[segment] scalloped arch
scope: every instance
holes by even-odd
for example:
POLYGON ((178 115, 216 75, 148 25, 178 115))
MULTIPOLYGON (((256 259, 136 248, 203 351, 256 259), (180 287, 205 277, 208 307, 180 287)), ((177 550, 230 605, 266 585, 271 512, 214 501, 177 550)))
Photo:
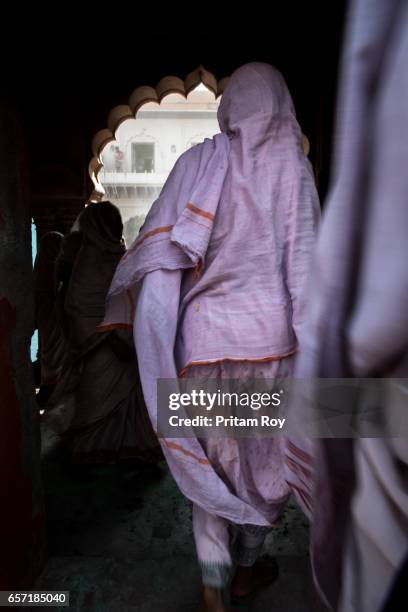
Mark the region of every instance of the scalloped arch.
POLYGON ((216 77, 200 65, 197 69, 188 74, 184 81, 180 77, 168 76, 161 79, 155 88, 148 86, 140 86, 131 93, 128 104, 119 105, 113 108, 108 115, 107 126, 96 133, 93 138, 92 143, 93 157, 89 164, 89 173, 95 188, 89 199, 91 201, 98 201, 103 198, 104 192, 102 185, 98 182, 98 175, 103 166, 101 155, 103 150, 108 143, 116 140, 115 135, 118 128, 126 120, 136 118, 138 110, 146 103, 153 102, 160 104, 165 97, 173 93, 177 93, 185 97, 201 83, 211 90, 217 98, 222 94, 228 81, 229 76, 217 81, 216 77))
MULTIPOLYGON (((213 73, 207 70, 201 65, 195 70, 190 72, 184 80, 175 76, 165 76, 158 83, 155 88, 148 86, 140 86, 133 91, 129 98, 129 103, 116 106, 110 111, 107 121, 107 127, 98 131, 94 136, 92 142, 92 149, 93 155, 88 168, 90 177, 94 185, 94 189, 88 201, 99 201, 103 199, 104 190, 98 179, 98 175, 103 166, 101 155, 103 150, 108 143, 116 140, 115 135, 118 128, 126 120, 136 118, 138 110, 146 103, 153 102, 160 104, 165 97, 175 92, 186 98, 190 92, 202 83, 213 92, 216 98, 222 95, 230 77, 225 77, 218 81, 213 73)), ((303 134, 303 146, 305 154, 309 154, 310 146, 308 138, 303 134)))

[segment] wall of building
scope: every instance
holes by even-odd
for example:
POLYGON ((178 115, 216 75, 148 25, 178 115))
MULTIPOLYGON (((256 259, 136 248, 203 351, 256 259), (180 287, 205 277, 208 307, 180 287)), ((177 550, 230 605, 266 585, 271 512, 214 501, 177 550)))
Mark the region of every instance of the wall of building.
POLYGON ((102 153, 103 168, 98 178, 105 189, 105 196, 119 207, 124 221, 124 234, 128 245, 134 240, 145 217, 152 204, 159 195, 163 185, 177 160, 186 150, 219 132, 217 117, 217 111, 219 104, 213 93, 201 85, 185 99, 181 95, 171 94, 165 97, 160 105, 151 103, 144 105, 137 114, 136 118, 127 120, 120 125, 116 133, 116 141, 107 145, 102 153), (152 167, 149 162, 144 172, 139 172, 141 164, 137 164, 137 152, 135 148, 139 144, 149 144, 154 156, 152 167))

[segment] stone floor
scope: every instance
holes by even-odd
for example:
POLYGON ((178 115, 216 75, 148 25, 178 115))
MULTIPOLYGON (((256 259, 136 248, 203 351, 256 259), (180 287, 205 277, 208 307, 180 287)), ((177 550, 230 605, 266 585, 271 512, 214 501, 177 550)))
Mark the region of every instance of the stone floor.
MULTIPOLYGON (((43 462, 48 530, 49 562, 37 585, 38 589, 69 590, 71 599, 70 610, 100 612, 192 612, 198 610, 200 601, 200 575, 195 556, 191 524, 191 505, 179 492, 164 464, 160 474, 129 467, 109 466, 75 471, 68 467, 59 453, 52 434, 43 431, 43 462)), ((277 582, 239 610, 250 610, 254 612, 318 612, 310 576, 308 549, 308 528, 304 517, 291 502, 280 524, 268 538, 265 553, 277 556, 281 574, 277 582)))

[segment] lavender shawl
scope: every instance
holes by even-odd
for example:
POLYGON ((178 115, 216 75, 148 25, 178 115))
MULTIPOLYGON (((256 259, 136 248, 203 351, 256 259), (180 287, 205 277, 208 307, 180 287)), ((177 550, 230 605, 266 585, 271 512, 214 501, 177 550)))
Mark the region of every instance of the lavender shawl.
MULTIPOLYGON (((99 331, 118 326, 133 325, 143 391, 153 425, 157 426, 157 378, 174 378, 189 365, 229 359, 244 360, 270 360, 283 358, 296 350, 296 336, 304 318, 304 287, 319 214, 319 204, 310 165, 303 152, 301 132, 295 117, 292 101, 283 78, 277 70, 264 64, 250 64, 235 71, 223 96, 219 111, 219 120, 222 133, 185 153, 176 164, 159 198, 154 204, 138 237, 118 266, 110 289, 105 318, 99 331)), ((160 440, 169 466, 182 492, 201 508, 235 523, 269 525, 272 519, 233 494, 214 470, 198 439, 160 440)))

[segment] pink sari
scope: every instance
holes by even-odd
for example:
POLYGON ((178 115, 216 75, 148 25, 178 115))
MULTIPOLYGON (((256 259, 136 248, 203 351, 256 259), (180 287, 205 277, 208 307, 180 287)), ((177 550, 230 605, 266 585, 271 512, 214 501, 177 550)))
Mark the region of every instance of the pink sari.
MULTIPOLYGON (((303 152, 301 133, 286 84, 278 71, 265 64, 248 64, 234 73, 223 96, 219 112, 221 133, 188 151, 177 162, 159 198, 153 206, 137 239, 119 265, 111 285, 105 318, 99 330, 126 325, 133 326, 143 390, 153 427, 157 428, 157 379, 190 376, 202 379, 214 374, 240 376, 246 368, 254 376, 291 375, 292 357, 297 347, 297 335, 304 319, 304 287, 319 214, 319 204, 310 165, 303 152)), ((222 568, 231 564, 231 557, 228 551, 228 523, 269 528, 281 513, 290 492, 284 475, 282 446, 279 440, 264 440, 257 450, 255 439, 225 445, 229 460, 219 444, 194 438, 160 439, 167 462, 180 489, 194 504, 195 535, 201 564, 214 571, 216 580, 221 580, 222 568), (249 491, 250 474, 259 478, 255 493, 249 491)))

